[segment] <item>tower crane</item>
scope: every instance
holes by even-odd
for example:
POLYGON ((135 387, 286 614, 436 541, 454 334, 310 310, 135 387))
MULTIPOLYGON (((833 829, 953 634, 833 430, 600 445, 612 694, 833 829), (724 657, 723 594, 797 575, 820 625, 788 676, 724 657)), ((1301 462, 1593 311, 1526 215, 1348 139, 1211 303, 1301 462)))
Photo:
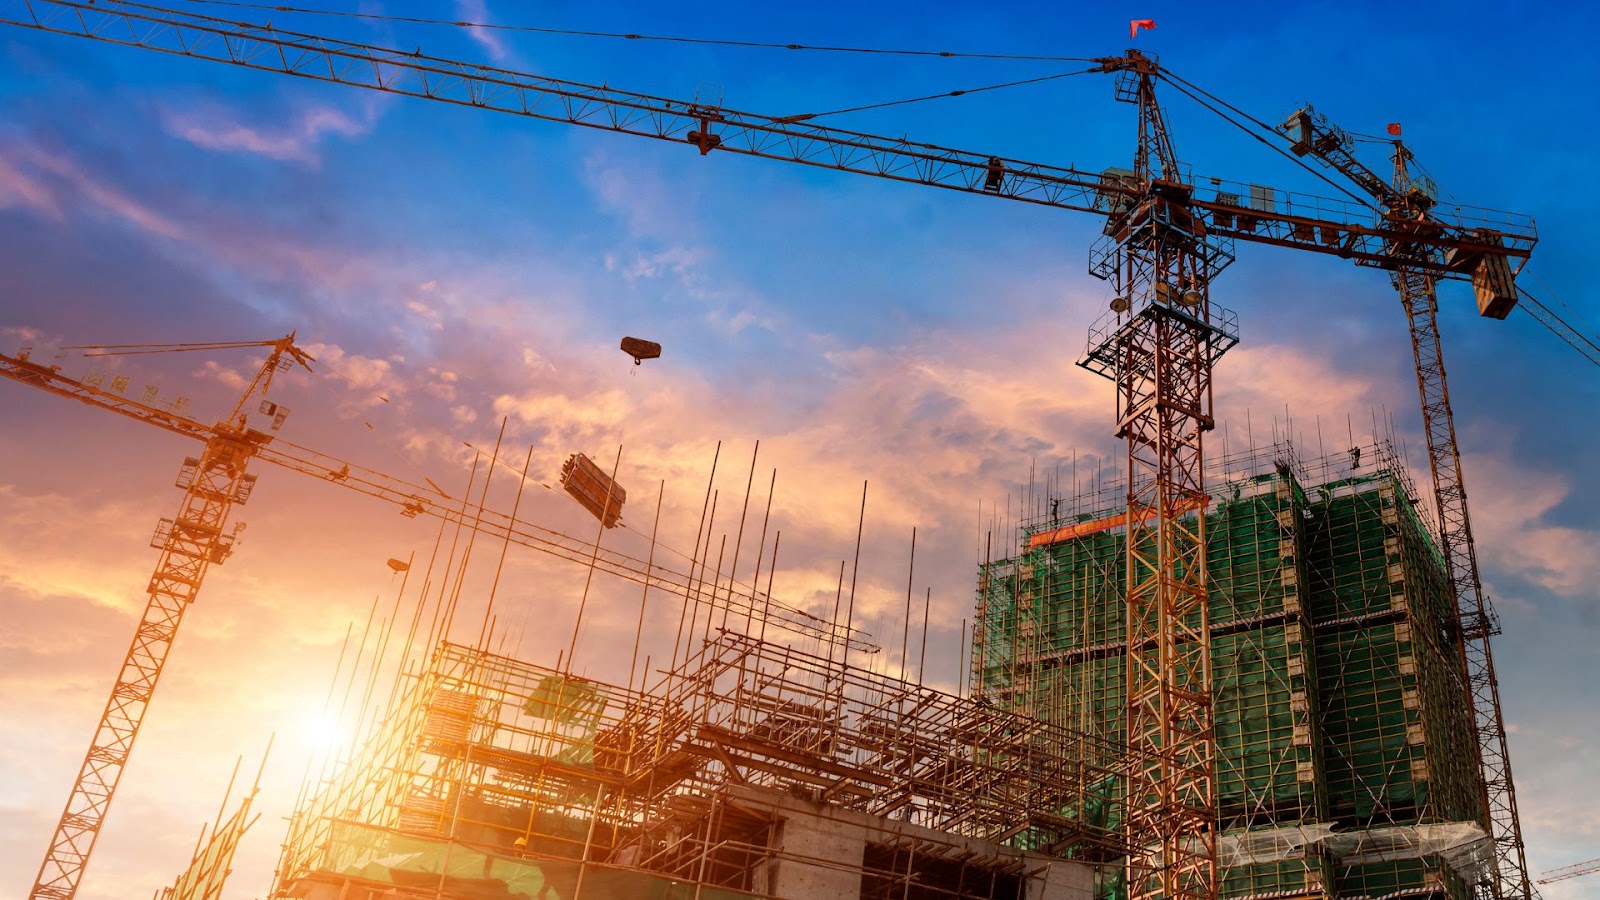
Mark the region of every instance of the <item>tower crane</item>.
MULTIPOLYGON (((1479 572, 1437 318, 1437 276, 1418 263, 1432 256, 1470 265, 1480 315, 1504 319, 1519 298, 1504 257, 1491 253, 1474 260, 1461 258, 1468 250, 1440 248, 1427 242, 1399 239, 1390 246, 1391 279, 1398 291, 1411 336, 1439 529, 1438 536, 1456 612, 1457 642, 1475 739, 1481 758, 1480 800, 1485 826, 1495 845, 1492 896, 1502 898, 1530 896, 1530 887, 1490 638, 1501 631, 1490 600, 1484 593, 1479 572)), ((1411 173, 1412 154, 1397 134, 1392 141, 1392 177, 1387 180, 1366 166, 1355 154, 1354 139, 1307 104, 1281 126, 1296 155, 1309 156, 1344 175, 1379 202, 1382 221, 1423 236, 1443 229, 1435 216, 1440 203, 1432 179, 1411 173)), ((1498 236, 1487 232, 1484 238, 1491 244, 1498 236)))
MULTIPOLYGON (((293 333, 276 341, 222 345, 185 345, 169 349, 187 350, 252 347, 270 348, 267 358, 225 421, 202 428, 204 445, 199 456, 186 458, 176 483, 184 492, 176 517, 161 520, 151 544, 161 552, 149 584, 146 606, 61 816, 33 888, 33 897, 71 897, 92 851, 186 610, 194 602, 210 565, 223 563, 231 552, 234 535, 224 531, 233 507, 247 502, 257 477, 247 472, 249 462, 271 435, 250 427, 250 417, 258 411, 279 426, 284 422, 266 396, 276 372, 296 364, 308 368, 312 358, 293 345, 293 333)), ((48 389, 55 373, 28 361, 24 352, 17 358, 3 357, 0 373, 48 389)), ((89 348, 103 353, 144 352, 151 348, 127 346, 89 348)), ((150 406, 151 413, 165 419, 166 412, 150 406)))
POLYGON ((1558 882, 1594 873, 1600 871, 1600 859, 1592 859, 1550 871, 1538 880, 1539 884, 1544 885, 1558 882))
MULTIPOLYGON (((124 416, 202 442, 200 455, 184 459, 176 484, 185 491, 176 517, 160 521, 151 545, 161 552, 147 591, 150 597, 29 895, 34 898, 70 898, 78 888, 187 608, 197 599, 209 566, 223 563, 231 553, 235 535, 226 528, 231 510, 249 500, 258 477, 247 470, 255 459, 303 473, 399 506, 403 516, 427 515, 571 561, 681 596, 698 596, 696 580, 662 565, 642 561, 488 509, 471 509, 431 484, 419 485, 282 440, 275 434, 288 412, 265 396, 276 374, 297 364, 308 369, 314 359, 294 344, 294 333, 273 341, 62 348, 103 355, 268 347, 267 358, 225 421, 209 425, 176 411, 124 396, 116 380, 109 387, 73 378, 30 359, 28 353, 0 354, 0 377, 124 416), (251 427, 252 415, 267 419, 266 431, 251 427)), ((843 640, 868 651, 877 649, 857 633, 752 590, 744 597, 731 592, 714 600, 735 612, 764 616, 780 627, 832 641, 843 640)))
MULTIPOLYGON (((1128 550, 1128 739, 1137 765, 1128 778, 1129 897, 1208 900, 1216 895, 1215 814, 1204 530, 1203 438, 1211 428, 1212 371, 1217 359, 1238 341, 1235 316, 1211 300, 1210 283, 1233 259, 1237 241, 1315 251, 1392 272, 1430 322, 1435 284, 1441 280, 1473 281, 1484 313, 1498 318, 1516 304, 1515 278, 1538 238, 1531 217, 1455 205, 1432 207, 1424 218, 1372 214, 1371 205, 1188 175, 1179 163, 1154 90, 1168 73, 1139 51, 1093 60, 1090 70, 1116 76, 1116 97, 1139 108, 1134 168, 1085 171, 816 125, 808 115, 768 116, 540 76, 121 0, 0 0, 0 22, 287 75, 655 139, 711 152, 761 157, 1104 216, 1105 236, 1090 251, 1090 273, 1112 283, 1113 307, 1093 328, 1081 365, 1114 381, 1118 436, 1126 440, 1129 471, 1128 550)), ((1528 896, 1518 834, 1496 843, 1499 898, 1528 896)), ((1458 472, 1453 432, 1440 432, 1458 472)), ((1507 763, 1504 801, 1513 805, 1507 763)), ((1428 383, 1444 385, 1442 363, 1428 383)))

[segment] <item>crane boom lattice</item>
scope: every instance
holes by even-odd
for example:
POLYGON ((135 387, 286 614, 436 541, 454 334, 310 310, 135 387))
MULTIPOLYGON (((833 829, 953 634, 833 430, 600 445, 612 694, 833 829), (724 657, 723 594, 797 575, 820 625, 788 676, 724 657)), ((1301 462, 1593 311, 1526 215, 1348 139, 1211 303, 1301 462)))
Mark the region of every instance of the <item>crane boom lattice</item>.
POLYGON ((1439 538, 1457 611, 1460 634, 1459 643, 1481 762, 1482 784, 1481 801, 1487 827, 1495 846, 1496 865, 1491 875, 1491 897, 1504 900, 1529 897, 1531 892, 1490 639, 1499 632, 1498 620, 1481 586, 1437 320, 1437 302, 1433 281, 1428 275, 1401 268, 1394 276, 1410 326, 1439 525, 1439 538))
MULTIPOLYGON (((716 151, 783 161, 1064 209, 1107 215, 1118 199, 1137 200, 1137 189, 1093 172, 812 124, 802 116, 765 115, 541 76, 287 30, 267 24, 231 20, 119 0, 0 0, 0 23, 359 88, 661 140, 696 148, 702 155, 716 151)), ((1211 236, 1309 250, 1379 267, 1393 267, 1392 245, 1400 239, 1428 249, 1410 263, 1449 279, 1470 279, 1470 261, 1491 250, 1517 262, 1528 257, 1537 237, 1533 220, 1527 216, 1460 205, 1437 205, 1431 219, 1440 226, 1427 235, 1374 218, 1370 205, 1208 177, 1189 180, 1207 188, 1191 204, 1211 236)), ((1097 63, 1106 72, 1122 71, 1128 58, 1111 56, 1097 63)))
MULTIPOLYGON (((74 897, 110 807, 185 613, 198 595, 210 565, 223 563, 231 551, 233 536, 225 530, 232 508, 248 499, 255 478, 247 473, 248 464, 269 436, 246 427, 242 418, 218 426, 207 438, 200 457, 186 459, 177 482, 185 491, 175 518, 159 522, 152 545, 161 552, 147 588, 148 600, 30 893, 34 899, 63 900, 74 897)), ((53 372, 20 359, 6 358, 0 373, 37 385, 48 384, 53 372)), ((289 347, 289 338, 279 342, 235 411, 236 416, 259 387, 262 394, 289 347)))
POLYGON ((1600 858, 1597 858, 1563 867, 1549 872, 1538 880, 1538 884, 1551 884, 1586 875, 1600 872, 1600 858))

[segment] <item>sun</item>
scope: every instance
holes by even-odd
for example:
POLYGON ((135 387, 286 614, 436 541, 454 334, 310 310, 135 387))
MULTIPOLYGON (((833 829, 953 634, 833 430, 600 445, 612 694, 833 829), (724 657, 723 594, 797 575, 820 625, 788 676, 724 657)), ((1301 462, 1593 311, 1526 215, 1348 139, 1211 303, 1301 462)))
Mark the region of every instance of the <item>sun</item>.
POLYGON ((322 711, 302 716, 296 730, 299 741, 312 755, 325 755, 333 753, 341 749, 351 736, 351 728, 332 711, 322 711))

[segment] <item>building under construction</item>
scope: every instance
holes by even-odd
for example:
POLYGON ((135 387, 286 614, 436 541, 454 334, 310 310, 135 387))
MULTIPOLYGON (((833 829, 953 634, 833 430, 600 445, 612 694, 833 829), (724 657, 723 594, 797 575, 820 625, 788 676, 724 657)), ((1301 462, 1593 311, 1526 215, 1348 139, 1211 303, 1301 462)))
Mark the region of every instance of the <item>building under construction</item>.
POLYGON ((441 644, 399 698, 372 739, 293 819, 272 896, 330 900, 382 898, 786 898, 1089 900, 1099 865, 1124 856, 1115 781, 1128 762, 1114 742, 848 664, 842 651, 820 656, 724 630, 644 690, 604 683, 455 644, 441 644))
MULTIPOLYGON (((1491 866, 1478 757, 1446 570, 1403 469, 1386 443, 1302 463, 1287 442, 1213 461, 1204 516, 1210 632, 1221 897, 1466 898, 1491 866)), ((1023 522, 1016 554, 981 566, 972 671, 975 696, 1000 708, 1102 736, 1123 733, 1127 677, 1125 486, 1108 483, 1050 503, 1048 513, 1023 522)))
MULTIPOLYGON (((1123 486, 1112 482, 1057 501, 1021 527, 1018 553, 980 567, 970 696, 954 695, 849 663, 845 641, 822 642, 815 653, 722 629, 644 687, 616 685, 446 642, 411 676, 365 747, 295 813, 273 896, 329 900, 400 898, 1008 898, 1116 898, 1124 894, 1126 774, 1134 764, 1123 737, 1127 672, 1123 486)), ((1467 899, 1492 865, 1476 748, 1445 568, 1403 470, 1385 443, 1303 463, 1286 442, 1214 462, 1206 517, 1221 897, 1467 899)))

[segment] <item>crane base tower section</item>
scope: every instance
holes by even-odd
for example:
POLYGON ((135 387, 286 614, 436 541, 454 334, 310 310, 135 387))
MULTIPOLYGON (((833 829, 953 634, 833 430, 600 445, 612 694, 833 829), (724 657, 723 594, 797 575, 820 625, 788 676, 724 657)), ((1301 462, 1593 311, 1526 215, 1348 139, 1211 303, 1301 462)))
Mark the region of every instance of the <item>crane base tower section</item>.
MULTIPOLYGON (((1491 846, 1482 824, 1480 765, 1464 683, 1461 643, 1443 563, 1402 467, 1386 442, 1303 463, 1286 442, 1214 461, 1203 506, 1186 514, 1205 516, 1213 677, 1221 897, 1346 898, 1424 897, 1464 900, 1489 873, 1491 846)), ((997 708, 1103 736, 1123 733, 1127 677, 1124 485, 1105 484, 1071 497, 1051 498, 1052 514, 1023 522, 1015 555, 980 566, 972 675, 974 695, 997 708)), ((1107 870, 1099 880, 1101 897, 1120 896, 1117 874, 1107 870)))
POLYGON ((311 900, 520 898, 701 900, 879 898, 883 900, 1093 900, 1097 866, 1127 853, 1116 830, 1121 808, 1109 791, 1129 761, 1114 743, 799 650, 724 632, 644 692, 451 644, 441 644, 355 758, 293 816, 272 897, 311 900))

